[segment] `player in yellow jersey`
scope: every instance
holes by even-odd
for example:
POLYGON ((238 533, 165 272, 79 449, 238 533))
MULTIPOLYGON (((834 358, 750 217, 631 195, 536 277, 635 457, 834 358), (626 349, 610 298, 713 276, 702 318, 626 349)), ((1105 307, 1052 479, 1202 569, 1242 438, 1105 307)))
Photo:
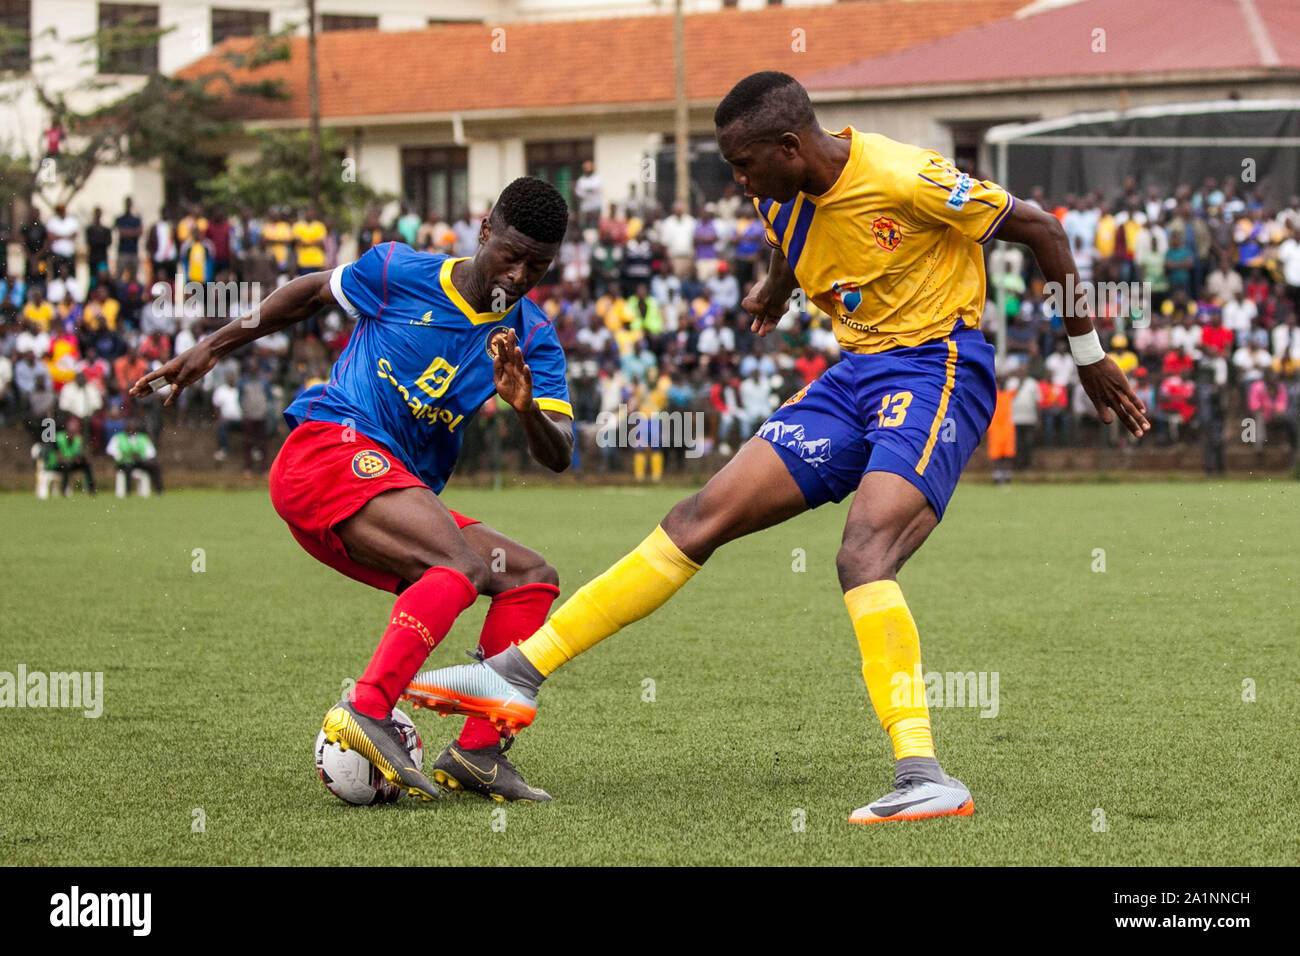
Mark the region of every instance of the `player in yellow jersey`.
MULTIPOLYGON (((773 331, 797 285, 832 318, 842 360, 789 400, 703 489, 679 503, 635 550, 574 594, 531 638, 482 663, 421 673, 408 688, 408 698, 435 709, 484 716, 512 727, 531 722, 538 687, 561 664, 664 604, 720 546, 830 501, 841 501, 856 489, 836 561, 840 582, 862 657, 863 679, 896 758, 895 789, 849 816, 852 823, 970 815, 974 804, 965 785, 944 773, 936 758, 923 686, 917 627, 897 581, 898 571, 937 526, 962 470, 990 423, 996 395, 992 348, 978 330, 986 288, 981 244, 995 237, 1029 246, 1048 281, 1065 282, 1075 265, 1058 219, 1013 197, 997 184, 971 179, 938 154, 851 129, 832 134, 819 125, 805 89, 785 73, 765 72, 749 76, 734 87, 715 111, 716 138, 735 178, 766 223, 772 251, 770 273, 743 301, 760 336, 773 331)), ((1149 430, 1144 408, 1113 361, 1104 355, 1088 315, 1064 317, 1082 385, 1107 423, 1115 413, 1136 437, 1149 430)))

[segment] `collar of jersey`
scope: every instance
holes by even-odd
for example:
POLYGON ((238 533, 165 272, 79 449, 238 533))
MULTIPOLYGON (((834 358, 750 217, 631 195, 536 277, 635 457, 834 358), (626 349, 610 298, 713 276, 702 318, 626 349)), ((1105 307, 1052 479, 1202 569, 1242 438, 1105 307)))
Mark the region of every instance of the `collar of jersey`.
POLYGON ((479 313, 474 310, 455 287, 451 279, 452 270, 456 262, 463 261, 469 257, 447 258, 443 263, 440 270, 440 282, 444 292, 448 297, 462 312, 470 323, 474 325, 479 325, 504 319, 516 306, 517 302, 504 312, 487 312, 479 313))
POLYGON ((852 126, 847 126, 837 133, 827 130, 832 136, 843 137, 848 134, 851 146, 851 151, 844 167, 834 184, 823 194, 816 196, 805 194, 806 198, 816 205, 821 205, 834 200, 847 186, 852 180, 855 169, 861 157, 863 142, 862 138, 852 126))

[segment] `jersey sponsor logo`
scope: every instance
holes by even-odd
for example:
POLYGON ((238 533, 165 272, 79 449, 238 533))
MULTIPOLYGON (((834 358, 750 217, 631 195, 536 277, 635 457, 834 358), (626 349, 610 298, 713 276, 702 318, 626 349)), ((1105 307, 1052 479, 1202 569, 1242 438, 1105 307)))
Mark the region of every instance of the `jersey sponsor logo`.
POLYGON ((873 324, 854 321, 846 316, 836 316, 837 320, 847 327, 855 330, 861 332, 873 334, 880 331, 879 326, 873 324))
POLYGON ((888 252, 894 251, 899 245, 902 239, 901 230, 892 218, 882 216, 875 219, 871 226, 874 238, 878 246, 888 252))
POLYGON ((974 180, 967 174, 961 173, 949 194, 946 205, 955 210, 961 210, 969 199, 974 185, 974 180))
POLYGON ((351 464, 353 474, 360 478, 374 478, 383 475, 391 468, 391 464, 383 454, 376 450, 371 449, 358 452, 354 457, 351 464))
POLYGON ((440 422, 453 432, 464 419, 464 413, 458 414, 444 406, 434 403, 445 395, 460 366, 452 365, 441 357, 436 357, 422 374, 408 387, 399 382, 393 374, 393 365, 387 358, 379 358, 377 365, 377 373, 379 378, 388 382, 397 392, 415 420, 431 427, 440 422), (427 398, 422 400, 415 390, 425 393, 427 398))
POLYGON ((507 326, 497 326, 490 331, 485 342, 485 348, 489 356, 494 360, 497 358, 499 349, 508 338, 509 332, 512 330, 507 326))
POLYGON ((848 313, 852 313, 860 306, 862 298, 857 284, 845 281, 836 281, 832 283, 831 290, 833 296, 848 313))
POLYGON ((413 319, 409 320, 408 324, 416 326, 431 326, 433 323, 433 314, 431 310, 425 313, 417 320, 413 319))

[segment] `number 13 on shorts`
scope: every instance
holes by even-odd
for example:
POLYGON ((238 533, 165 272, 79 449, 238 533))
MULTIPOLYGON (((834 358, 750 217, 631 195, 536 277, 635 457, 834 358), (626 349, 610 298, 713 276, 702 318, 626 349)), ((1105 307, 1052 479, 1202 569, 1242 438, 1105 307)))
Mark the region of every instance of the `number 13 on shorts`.
POLYGON ((882 427, 895 427, 901 425, 904 421, 907 409, 912 401, 914 395, 909 391, 903 391, 884 395, 878 413, 878 424, 882 427))

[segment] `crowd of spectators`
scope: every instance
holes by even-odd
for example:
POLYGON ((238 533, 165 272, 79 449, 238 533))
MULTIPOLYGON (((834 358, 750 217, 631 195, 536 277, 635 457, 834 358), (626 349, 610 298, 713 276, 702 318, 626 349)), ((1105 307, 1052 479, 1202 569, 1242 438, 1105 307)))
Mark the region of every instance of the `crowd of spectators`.
MULTIPOLYGON (((551 271, 531 295, 553 320, 566 353, 582 468, 632 470, 650 481, 711 451, 732 454, 778 404, 839 359, 831 319, 805 298, 795 299, 775 334, 759 340, 740 306, 747 291, 765 275, 769 253, 762 222, 733 189, 691 211, 634 198, 599 209, 591 189, 575 190, 574 220, 551 271), (694 449, 643 448, 628 454, 599 436, 631 413, 702 412, 706 426, 694 449)), ((93 452, 104 452, 135 416, 154 447, 161 448, 164 416, 159 397, 139 401, 127 394, 131 382, 229 321, 290 278, 352 260, 380 241, 400 241, 431 252, 474 255, 481 214, 427 215, 403 207, 387 221, 373 209, 353 235, 332 227, 313 209, 228 212, 189 204, 146 226, 128 201, 109 225, 98 208, 84 227, 61 206, 47 222, 34 212, 9 239, 21 247, 23 266, 0 283, 0 416, 26 424, 37 441, 54 444, 46 423, 76 419, 93 452)), ((1199 440, 1205 445, 1207 470, 1222 470, 1225 423, 1240 412, 1254 421, 1258 441, 1284 441, 1294 457, 1300 365, 1300 198, 1274 209, 1232 181, 1141 192, 1131 180, 1115 191, 1050 199, 1036 188, 1028 199, 1059 216, 1074 252, 1082 284, 1095 283, 1096 328, 1150 410, 1159 444, 1199 440)), ((1006 350, 997 371, 1013 391, 1020 464, 1030 466, 1034 447, 1126 443, 1117 428, 1103 428, 1078 383, 1059 312, 1062 305, 1022 248, 996 242, 986 253, 989 290, 982 327, 991 341, 1005 324, 1006 350)), ((212 429, 212 457, 224 462, 237 431, 245 470, 264 470, 286 406, 298 389, 323 380, 350 336, 352 323, 340 310, 331 310, 292 330, 268 335, 225 361, 177 403, 176 423, 212 429)), ((498 467, 506 449, 523 447, 516 423, 492 402, 466 437, 464 468, 498 467)))

